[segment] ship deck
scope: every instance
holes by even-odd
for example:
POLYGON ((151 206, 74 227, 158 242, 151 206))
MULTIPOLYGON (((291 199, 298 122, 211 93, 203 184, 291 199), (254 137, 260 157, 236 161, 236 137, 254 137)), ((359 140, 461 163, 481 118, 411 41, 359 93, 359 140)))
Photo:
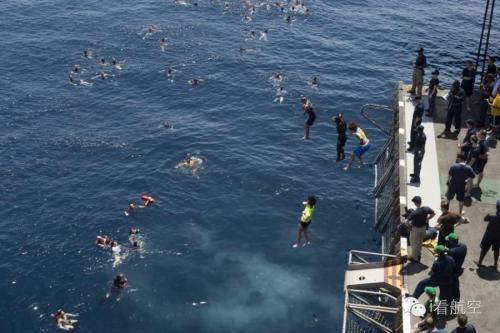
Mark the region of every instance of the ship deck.
MULTIPOLYGON (((489 252, 484 261, 485 267, 478 268, 473 261, 478 259, 480 250, 479 245, 486 226, 483 217, 490 212, 495 212, 495 203, 500 197, 500 149, 490 149, 489 156, 480 190, 473 192, 473 202, 471 206, 464 208, 465 215, 472 222, 457 227, 456 232, 459 236, 461 242, 467 244, 468 252, 464 264, 465 271, 460 279, 461 292, 464 309, 469 318, 469 322, 475 326, 478 332, 498 332, 500 325, 500 317, 498 313, 498 299, 500 295, 500 272, 493 267, 493 253, 489 252)), ((405 152, 403 143, 409 141, 410 128, 414 106, 407 91, 410 87, 405 86, 398 91, 399 113, 399 139, 400 143, 399 154, 400 170, 404 171, 400 176, 400 204, 414 208, 411 198, 416 195, 420 195, 423 200, 423 204, 431 207, 436 213, 436 217, 430 223, 435 224, 440 212, 440 201, 445 195, 448 170, 454 161, 457 153, 457 143, 461 142, 466 131, 463 127, 458 139, 448 139, 436 138, 444 129, 444 121, 446 113, 447 102, 444 98, 449 91, 440 90, 436 102, 436 111, 434 117, 424 117, 423 122, 427 139, 426 151, 422 165, 421 178, 421 184, 416 186, 410 183, 410 175, 413 171, 413 156, 405 152)), ((421 264, 407 263, 404 268, 405 280, 405 286, 411 295, 418 281, 426 277, 431 266, 434 258, 431 252, 423 247, 421 264)), ((447 316, 439 320, 438 327, 450 331, 457 326, 455 316, 447 316)), ((474 103, 478 98, 472 98, 472 112, 463 112, 463 121, 469 118, 474 118, 473 113, 478 111, 479 105, 474 103)), ((449 210, 458 212, 458 201, 452 200, 449 210)), ((419 319, 414 316, 411 321, 413 326, 419 319)), ((425 295, 421 295, 420 302, 425 301, 425 295)), ((427 106, 427 96, 423 96, 424 102, 427 106)))

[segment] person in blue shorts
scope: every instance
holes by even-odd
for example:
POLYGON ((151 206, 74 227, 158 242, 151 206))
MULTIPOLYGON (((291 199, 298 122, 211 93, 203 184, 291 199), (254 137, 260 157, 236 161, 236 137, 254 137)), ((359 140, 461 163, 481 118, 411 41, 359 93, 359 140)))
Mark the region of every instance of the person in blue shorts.
POLYGON ((359 141, 359 147, 355 148, 347 166, 343 169, 347 171, 350 169, 356 156, 359 160, 362 167, 364 165, 363 161, 362 156, 365 152, 369 150, 370 146, 370 142, 365 133, 361 128, 359 128, 355 122, 350 122, 348 127, 351 132, 359 141))

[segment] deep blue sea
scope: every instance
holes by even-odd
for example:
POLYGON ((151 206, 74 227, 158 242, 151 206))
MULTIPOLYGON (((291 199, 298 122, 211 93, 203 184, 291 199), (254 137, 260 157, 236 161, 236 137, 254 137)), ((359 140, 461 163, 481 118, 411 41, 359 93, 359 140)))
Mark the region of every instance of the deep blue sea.
MULTIPOLYGON (((344 172, 335 159, 336 132, 329 119, 338 112, 360 123, 373 143, 366 157, 369 162, 384 143, 383 135, 359 115, 359 110, 366 102, 391 105, 396 81, 409 78, 416 48, 425 47, 431 69, 440 68, 445 85, 460 75, 463 61, 474 56, 479 36, 484 1, 308 0, 309 18, 295 13, 289 25, 276 8, 258 7, 250 22, 244 22, 244 3, 231 0, 229 13, 223 15, 223 1, 198 1, 198 6, 175 5, 173 1, 133 1, 1 0, 0 5, 0 196, 0 332, 57 332, 51 313, 59 308, 78 314, 77 332, 340 332, 342 318, 344 270, 349 249, 379 250, 378 236, 370 230, 373 213, 373 172, 371 167, 344 172), (304 198, 311 193, 319 198, 311 230, 312 246, 298 249, 291 248, 304 198), (106 234, 120 242, 128 255, 118 267, 112 268, 111 251, 95 247, 95 236, 106 234), (304 120, 298 99, 302 94, 311 98, 318 116, 308 142, 302 140, 304 120), (143 192, 156 197, 155 204, 127 218, 122 211, 131 202, 137 202, 143 192), (120 296, 105 297, 114 276, 121 272, 128 277, 130 286, 120 296), (199 155, 204 161, 196 175, 174 168, 187 155, 199 155), (128 250, 128 228, 140 227, 144 243, 143 251, 128 250), (276 71, 284 74, 282 85, 287 92, 282 104, 273 102, 277 90, 268 79, 276 71), (77 63, 83 72, 74 77, 92 82, 92 86, 71 85, 67 75, 77 63), (122 71, 97 65, 98 58, 123 60, 122 71), (269 29, 268 40, 248 40, 250 31, 269 29), (104 80, 91 78, 100 70, 114 75, 104 80), (306 82, 317 75, 320 87, 313 89, 306 82), (142 39, 149 25, 157 27, 151 37, 142 39), (93 49, 93 59, 81 58, 85 48, 93 49), (187 84, 192 77, 204 80, 196 88, 187 84), (160 51, 159 38, 169 41, 165 52, 160 51), (175 76, 168 79, 165 69, 171 67, 175 76), (166 121, 174 125, 173 129, 162 127, 166 121)), ((497 27, 492 32, 492 44, 497 47, 500 34, 497 27)), ((389 121, 391 114, 379 115, 380 121, 389 121)), ((356 143, 351 138, 346 147, 350 152, 356 143)))

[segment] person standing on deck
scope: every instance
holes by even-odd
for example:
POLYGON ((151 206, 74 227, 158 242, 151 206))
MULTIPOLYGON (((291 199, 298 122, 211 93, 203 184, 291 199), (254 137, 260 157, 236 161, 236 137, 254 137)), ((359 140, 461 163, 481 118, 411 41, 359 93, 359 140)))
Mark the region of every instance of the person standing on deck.
POLYGON ((421 96, 423 83, 424 70, 427 64, 425 55, 424 54, 424 49, 420 48, 417 52, 418 54, 416 59, 413 63, 413 73, 412 86, 408 93, 415 94, 415 92, 417 96, 421 96))
POLYGON ((446 196, 448 203, 456 196, 457 201, 459 202, 459 214, 463 216, 463 207, 464 199, 466 196, 470 197, 470 191, 472 180, 475 176, 473 169, 469 165, 465 164, 465 156, 462 154, 458 154, 457 157, 456 163, 451 166, 449 170, 447 183, 448 187, 447 191, 446 196))
POLYGON ((495 268, 498 268, 498 264, 500 245, 500 200, 497 200, 496 205, 496 214, 489 214, 484 217, 484 221, 488 222, 488 226, 487 226, 480 244, 481 250, 479 260, 474 262, 480 267, 483 266, 482 261, 491 247, 494 255, 494 264, 495 268))
POLYGON ((487 117, 490 109, 489 99, 492 93, 495 82, 495 74, 487 74, 481 83, 480 90, 480 107, 479 120, 483 126, 486 126, 487 117))
POLYGON ((454 259, 455 263, 455 270, 451 290, 451 302, 455 301, 456 302, 460 302, 460 290, 459 277, 463 274, 464 268, 462 267, 464 261, 467 254, 467 247, 464 243, 459 243, 459 239, 458 235, 454 233, 451 233, 445 238, 448 243, 448 254, 454 259))
POLYGON ((338 135, 336 148, 337 150, 337 158, 336 160, 337 162, 345 159, 345 156, 344 147, 347 140, 346 132, 347 128, 347 125, 341 114, 337 114, 339 115, 333 117, 332 120, 333 122, 336 126, 338 135))
POLYGON ((429 86, 427 90, 428 91, 428 95, 429 107, 427 111, 426 116, 433 116, 435 108, 435 101, 437 94, 439 83, 439 74, 440 74, 439 70, 436 70, 432 72, 432 77, 429 83, 429 86))
POLYGON ((444 137, 448 136, 451 132, 452 121, 456 130, 454 132, 458 137, 461 127, 462 102, 465 95, 464 90, 460 87, 460 83, 457 79, 453 84, 447 97, 448 101, 448 107, 446 119, 445 124, 445 131, 437 137, 444 137))
POLYGON ((408 142, 409 145, 408 152, 412 152, 414 149, 415 142, 415 138, 417 134, 417 128, 421 123, 423 117, 424 111, 424 104, 423 104, 421 96, 417 96, 414 98, 415 104, 415 106, 414 111, 412 116, 412 120, 410 138, 410 142, 408 142))
POLYGON ((488 56, 488 65, 486 75, 491 74, 496 75, 497 71, 497 68, 495 64, 496 58, 495 56, 490 56, 492 55, 488 56))
POLYGON ((459 214, 449 211, 449 202, 443 201, 440 206, 442 213, 440 217, 439 217, 437 221, 439 232, 438 244, 446 246, 449 244, 446 241, 446 236, 454 232, 454 227, 467 222, 467 219, 465 219, 459 214))
POLYGON ((476 329, 475 328, 472 324, 468 324, 468 319, 466 315, 467 314, 459 313, 457 316, 457 322, 459 326, 452 330, 451 333, 476 333, 476 329))
POLYGON ((408 215, 407 220, 411 222, 410 239, 411 253, 408 259, 413 262, 420 262, 422 242, 426 235, 426 230, 429 224, 429 220, 433 218, 435 215, 434 211, 430 208, 426 206, 422 206, 422 200, 420 196, 415 196, 412 200, 416 207, 417 208, 408 215))
POLYGON ((414 173, 410 174, 411 178, 410 183, 420 183, 420 174, 423 158, 425 153, 426 137, 424 130, 424 125, 419 125, 416 129, 417 134, 415 140, 413 154, 413 172, 414 173))
POLYGON ((489 149, 486 140, 486 130, 482 129, 477 134, 478 141, 478 145, 471 150, 471 159, 469 163, 475 173, 478 177, 477 182, 473 187, 478 189, 483 178, 484 168, 488 161, 488 153, 489 149))
POLYGON ((350 169, 354 160, 356 156, 359 158, 361 168, 364 165, 362 156, 365 152, 369 150, 370 146, 370 142, 363 130, 357 126, 356 122, 350 122, 348 127, 351 132, 359 141, 359 145, 353 152, 347 166, 343 169, 347 171, 350 169))
POLYGON ((476 74, 476 70, 475 69, 472 61, 466 61, 466 66, 462 72, 462 79, 461 86, 463 89, 465 93, 465 99, 466 107, 467 111, 470 111, 470 100, 473 92, 474 80, 476 74))
POLYGON ((306 202, 302 202, 305 206, 301 216, 300 221, 297 228, 297 234, 295 243, 293 245, 294 248, 296 248, 300 245, 302 233, 305 237, 305 242, 302 246, 310 245, 308 234, 308 228, 311 224, 315 209, 316 199, 314 196, 309 196, 306 202))
POLYGON ((458 144, 458 148, 460 149, 462 154, 466 157, 466 160, 468 160, 469 153, 471 149, 472 146, 471 137, 476 134, 477 130, 475 126, 475 122, 471 119, 467 119, 466 122, 467 129, 466 134, 462 142, 462 144, 458 144))

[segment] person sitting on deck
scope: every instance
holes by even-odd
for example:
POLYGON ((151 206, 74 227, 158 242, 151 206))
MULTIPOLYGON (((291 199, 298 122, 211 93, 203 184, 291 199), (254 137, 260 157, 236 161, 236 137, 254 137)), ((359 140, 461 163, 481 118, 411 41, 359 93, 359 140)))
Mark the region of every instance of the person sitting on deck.
POLYGON ((494 267, 498 268, 499 253, 500 247, 500 200, 497 200, 496 205, 496 214, 489 214, 484 217, 484 221, 488 222, 488 226, 487 226, 480 244, 481 250, 479 260, 474 262, 478 265, 477 266, 481 267, 484 265, 482 263, 486 255, 490 248, 492 249, 494 256, 494 267))
POLYGON ((462 154, 458 154, 457 157, 456 163, 451 166, 448 173, 448 178, 447 182, 448 188, 446 194, 446 198, 449 203, 456 195, 456 198, 459 203, 459 214, 462 215, 463 213, 463 208, 464 200, 466 196, 470 198, 470 192, 472 180, 475 176, 475 174, 473 170, 470 166, 465 164, 465 156, 462 154))
POLYGON ((439 302, 437 298, 437 292, 436 288, 429 286, 425 287, 425 292, 428 297, 428 299, 425 304, 426 313, 421 321, 416 324, 416 328, 412 333, 427 332, 432 332, 433 328, 435 328, 435 323, 437 319, 437 313, 439 302))
POLYGON ((456 265, 453 258, 445 253, 446 249, 443 245, 439 245, 434 248, 435 253, 439 256, 435 260, 429 273, 430 276, 421 280, 417 285, 412 296, 417 299, 421 296, 424 291, 426 286, 440 287, 440 299, 449 301, 451 297, 451 289, 456 265))
POLYGON ((370 142, 365 133, 361 128, 359 128, 355 122, 350 122, 348 127, 351 132, 351 134, 355 136, 359 141, 359 147, 355 148, 347 166, 343 169, 347 171, 350 169, 354 161, 355 157, 358 157, 361 167, 364 166, 362 156, 365 152, 369 150, 370 146, 370 142))

